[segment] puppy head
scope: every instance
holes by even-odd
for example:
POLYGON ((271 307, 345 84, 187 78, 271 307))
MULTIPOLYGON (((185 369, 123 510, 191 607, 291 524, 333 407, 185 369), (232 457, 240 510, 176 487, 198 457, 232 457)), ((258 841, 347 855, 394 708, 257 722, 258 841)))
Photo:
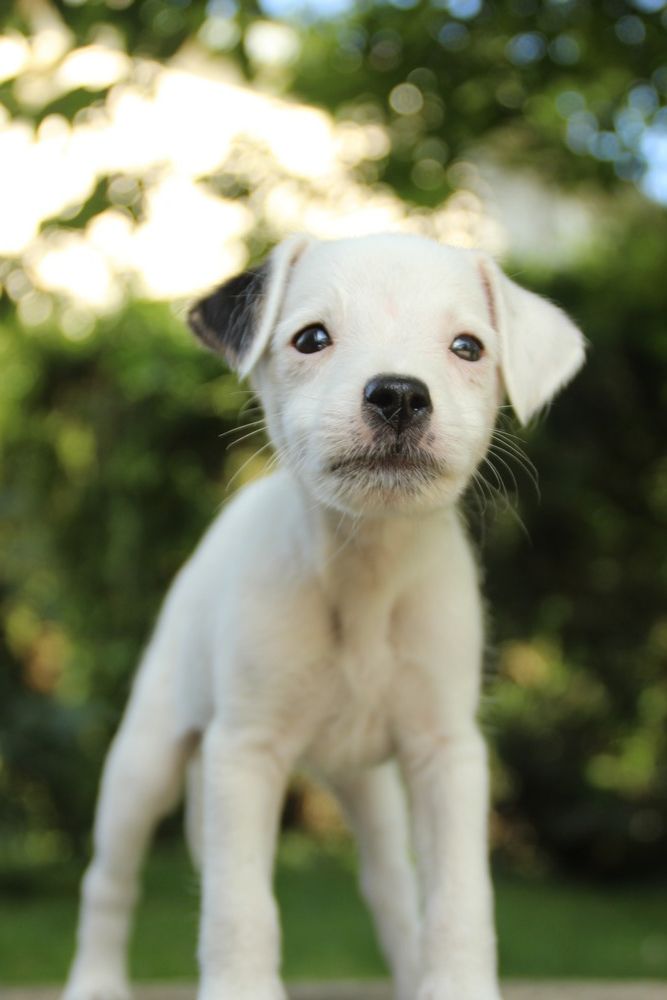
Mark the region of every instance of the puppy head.
POLYGON ((384 235, 327 242, 294 236, 278 246, 262 266, 232 279, 196 304, 190 314, 191 327, 207 345, 222 353, 241 375, 250 375, 263 403, 273 441, 300 481, 321 501, 351 513, 420 510, 455 502, 487 450, 499 405, 506 393, 520 421, 525 424, 575 373, 584 359, 583 337, 569 319, 551 303, 517 286, 482 252, 451 248, 416 236, 384 235))

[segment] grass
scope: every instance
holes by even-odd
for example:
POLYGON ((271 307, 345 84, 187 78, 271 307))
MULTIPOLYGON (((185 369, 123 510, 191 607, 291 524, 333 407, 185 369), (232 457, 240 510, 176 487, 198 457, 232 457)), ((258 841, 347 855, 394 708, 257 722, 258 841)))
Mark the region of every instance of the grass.
MULTIPOLYGON (((667 978, 667 912, 665 886, 595 887, 568 882, 536 881, 500 873, 495 877, 501 965, 503 976, 545 978, 667 978)), ((282 842, 276 878, 284 925, 284 971, 288 978, 333 978, 379 976, 384 972, 369 919, 355 889, 354 860, 346 843, 316 844, 302 836, 291 835, 282 842)), ((76 883, 81 872, 69 865, 40 873, 14 872, 0 880, 0 979, 4 985, 62 981, 71 954, 76 915, 76 883)), ((133 939, 132 970, 137 979, 194 979, 198 897, 196 879, 182 850, 161 848, 154 853, 147 868, 144 894, 133 939)))

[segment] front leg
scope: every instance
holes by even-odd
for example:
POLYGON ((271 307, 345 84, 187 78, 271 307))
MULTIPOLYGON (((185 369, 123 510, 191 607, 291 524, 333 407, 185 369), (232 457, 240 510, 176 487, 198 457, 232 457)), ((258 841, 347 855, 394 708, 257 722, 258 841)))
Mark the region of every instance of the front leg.
POLYGON ((434 732, 429 736, 420 733, 419 742, 405 748, 403 764, 411 797, 424 897, 424 920, 422 946, 423 973, 417 1000, 500 1000, 497 978, 492 892, 487 857, 488 772, 484 742, 476 726, 472 723, 459 730, 434 732))
POLYGON ((280 950, 279 920, 271 886, 278 821, 288 775, 288 762, 279 757, 268 740, 231 734, 215 722, 207 732, 204 743, 204 812, 202 917, 200 939, 201 982, 198 1000, 286 1000, 279 978, 280 950))

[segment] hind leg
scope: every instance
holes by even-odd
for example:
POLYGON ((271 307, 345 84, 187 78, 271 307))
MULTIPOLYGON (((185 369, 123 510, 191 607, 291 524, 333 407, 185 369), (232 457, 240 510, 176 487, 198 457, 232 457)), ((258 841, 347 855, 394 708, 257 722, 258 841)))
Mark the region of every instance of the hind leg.
POLYGON ((138 874, 147 844, 157 822, 176 805, 181 793, 188 747, 185 740, 176 738, 170 727, 170 715, 166 702, 168 683, 164 677, 140 676, 123 721, 110 750, 103 772, 94 828, 94 854, 83 880, 76 953, 63 1000, 124 1000, 129 994, 126 966, 126 950, 132 912, 137 895, 138 874))
POLYGON ((392 972, 397 1000, 414 1000, 418 974, 419 913, 415 874, 410 859, 409 827, 405 800, 395 764, 387 764, 335 780, 333 788, 342 803, 358 842, 360 861, 360 887, 373 915, 381 947, 392 972))

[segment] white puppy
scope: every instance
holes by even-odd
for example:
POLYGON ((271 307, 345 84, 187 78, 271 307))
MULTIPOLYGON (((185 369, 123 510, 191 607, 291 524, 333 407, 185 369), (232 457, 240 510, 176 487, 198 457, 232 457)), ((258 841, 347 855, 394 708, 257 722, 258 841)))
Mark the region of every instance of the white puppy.
POLYGON ((476 566, 456 504, 489 445, 499 403, 506 394, 524 423, 576 372, 585 356, 581 334, 558 308, 512 283, 485 254, 448 247, 414 236, 385 235, 324 243, 297 236, 282 243, 262 266, 227 282, 193 309, 190 321, 196 333, 253 382, 265 409, 270 435, 281 459, 279 471, 243 490, 218 519, 176 580, 166 601, 105 768, 95 826, 95 854, 84 880, 77 953, 66 992, 66 1000, 119 1000, 127 996, 126 940, 141 858, 155 823, 181 796, 185 767, 201 746, 203 814, 191 823, 195 850, 203 855, 200 1000, 281 1000, 285 995, 279 978, 280 938, 270 876, 282 800, 291 771, 306 764, 338 793, 359 841, 363 885, 400 1000, 498 1000, 491 889, 487 865, 488 764, 476 721, 484 629, 476 566), (409 794, 422 894, 414 887, 400 770, 409 794))

